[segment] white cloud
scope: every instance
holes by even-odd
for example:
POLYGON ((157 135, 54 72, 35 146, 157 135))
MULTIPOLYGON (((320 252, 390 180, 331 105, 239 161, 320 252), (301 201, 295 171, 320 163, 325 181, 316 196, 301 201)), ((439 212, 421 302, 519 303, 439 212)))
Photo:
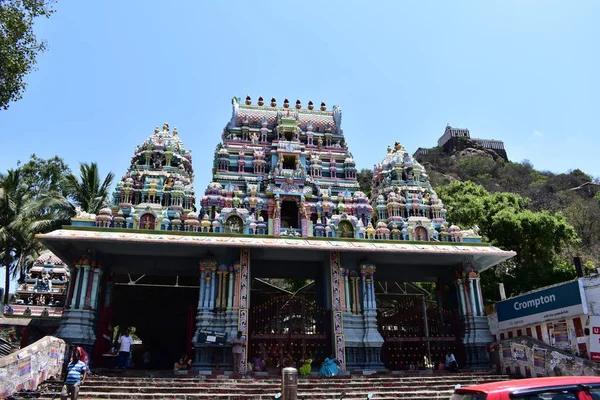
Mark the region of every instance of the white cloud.
POLYGON ((534 130, 533 133, 534 136, 538 137, 542 137, 544 136, 543 132, 542 132, 538 130, 534 130))

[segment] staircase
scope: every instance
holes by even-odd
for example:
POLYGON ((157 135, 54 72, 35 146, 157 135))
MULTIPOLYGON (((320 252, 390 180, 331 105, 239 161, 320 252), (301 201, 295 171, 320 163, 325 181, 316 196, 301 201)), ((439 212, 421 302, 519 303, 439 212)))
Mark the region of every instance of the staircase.
MULTIPOLYGON (((90 376, 80 390, 79 398, 88 400, 107 399, 129 399, 228 400, 273 399, 275 394, 281 392, 281 379, 274 377, 260 377, 240 379, 232 379, 225 375, 207 376, 169 376, 164 372, 161 376, 110 376, 102 375, 90 376)), ((313 377, 298 379, 298 400, 339 400, 344 391, 344 400, 366 399, 368 393, 372 393, 374 400, 409 399, 414 400, 449 399, 455 386, 459 384, 463 386, 509 379, 504 375, 493 375, 485 373, 463 372, 455 374, 445 373, 410 375, 378 374, 365 376, 356 375, 328 378, 313 377)), ((35 397, 51 399, 60 392, 61 384, 56 381, 48 381, 35 393, 17 393, 12 399, 31 398, 35 397)))

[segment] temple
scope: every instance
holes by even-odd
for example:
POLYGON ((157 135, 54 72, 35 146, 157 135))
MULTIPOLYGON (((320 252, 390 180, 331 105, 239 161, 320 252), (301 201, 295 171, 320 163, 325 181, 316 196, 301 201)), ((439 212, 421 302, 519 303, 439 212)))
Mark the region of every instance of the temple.
POLYGON ((255 105, 249 96, 244 100, 232 98, 232 118, 225 126, 215 150, 212 179, 199 199, 195 195, 191 152, 185 148, 177 130, 166 123, 135 149, 130 168, 116 186, 111 205, 95 216, 80 209, 71 226, 40 236, 41 241, 68 265, 71 278, 58 337, 88 347, 100 365, 119 329, 132 325, 148 350, 158 349, 156 366, 166 368, 183 352, 193 353, 195 370, 231 369, 229 338, 241 329, 247 342, 242 363, 261 353, 274 369, 286 359, 321 359, 334 352, 343 370, 428 369, 450 349, 465 366, 487 365, 485 346, 492 341, 485 316, 478 273, 514 256, 515 252, 503 251, 481 241, 477 227, 465 230, 446 221, 446 210, 429 182, 426 171, 399 142, 382 151, 383 160, 374 167, 370 194, 359 190, 356 166, 343 131, 341 107, 285 102, 279 107, 275 98, 266 103, 261 97, 255 105), (431 295, 414 282, 434 282, 436 291, 431 295), (281 281, 301 284, 295 289, 273 284, 281 281))

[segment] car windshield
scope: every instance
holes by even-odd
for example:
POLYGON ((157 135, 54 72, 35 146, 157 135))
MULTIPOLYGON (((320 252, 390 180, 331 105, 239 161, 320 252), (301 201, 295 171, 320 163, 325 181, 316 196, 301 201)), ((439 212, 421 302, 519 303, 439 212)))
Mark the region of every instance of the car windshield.
POLYGON ((453 394, 450 400, 484 400, 488 397, 487 396, 486 394, 470 393, 456 393, 454 394, 453 394))

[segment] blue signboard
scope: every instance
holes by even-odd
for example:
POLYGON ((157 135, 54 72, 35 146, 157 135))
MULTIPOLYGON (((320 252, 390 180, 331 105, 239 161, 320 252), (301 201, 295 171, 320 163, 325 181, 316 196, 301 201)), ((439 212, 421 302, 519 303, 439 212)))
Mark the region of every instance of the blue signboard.
POLYGON ((510 329, 522 326, 529 325, 545 321, 580 315, 588 313, 587 304, 583 288, 579 280, 570 282, 545 289, 499 302, 496 304, 499 326, 500 330, 510 329))

